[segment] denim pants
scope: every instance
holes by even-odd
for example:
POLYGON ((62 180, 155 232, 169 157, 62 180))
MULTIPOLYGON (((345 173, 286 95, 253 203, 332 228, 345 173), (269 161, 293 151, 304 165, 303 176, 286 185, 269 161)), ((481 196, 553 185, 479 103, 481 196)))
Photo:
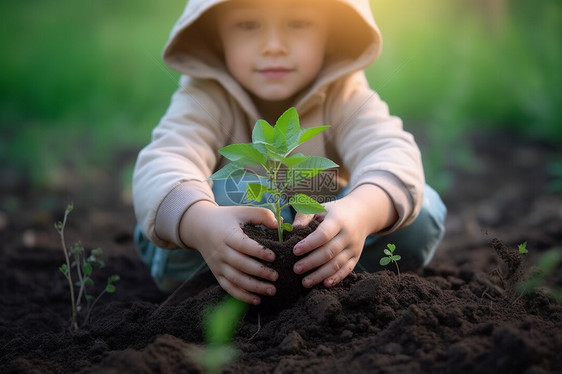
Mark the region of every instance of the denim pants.
MULTIPOLYGON (((438 193, 429 186, 425 184, 424 198, 421 210, 415 221, 406 227, 384 236, 372 235, 366 238, 363 251, 360 260, 353 271, 360 272, 374 272, 382 269, 379 261, 387 244, 392 243, 396 245, 397 253, 401 255, 400 268, 404 270, 412 270, 421 268, 430 262, 444 234, 444 226, 447 210, 438 193)), ((172 250, 159 248, 143 236, 139 226, 136 226, 134 239, 143 261, 149 268, 151 275, 159 289, 165 292, 171 292, 185 280, 192 277, 200 271, 207 267, 201 255, 197 250, 187 249, 176 249, 172 250)), ((223 206, 244 205, 249 202, 245 199, 246 184, 258 181, 250 176, 241 180, 220 180, 214 182, 213 191, 217 204, 223 206)), ((287 206, 282 213, 285 222, 292 222, 294 217, 294 211, 287 206)), ((335 197, 340 199, 350 191, 345 188, 335 197)))

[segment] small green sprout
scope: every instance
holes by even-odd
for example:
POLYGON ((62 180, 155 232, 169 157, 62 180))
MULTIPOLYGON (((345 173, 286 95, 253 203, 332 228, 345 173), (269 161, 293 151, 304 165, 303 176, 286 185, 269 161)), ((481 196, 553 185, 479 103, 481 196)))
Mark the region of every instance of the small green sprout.
POLYGON ((113 293, 115 290, 115 284, 119 279, 119 275, 112 275, 108 278, 106 287, 95 299, 93 295, 87 293, 87 288, 94 285, 92 274, 94 269, 94 265, 101 268, 106 265, 100 258, 103 251, 99 248, 91 250, 89 256, 86 256, 86 251, 80 242, 76 243, 72 248, 68 249, 65 238, 65 229, 69 213, 73 210, 73 205, 69 204, 65 211, 63 221, 55 223, 55 228, 59 234, 62 248, 65 256, 65 263, 58 268, 67 280, 70 289, 71 303, 71 330, 75 331, 79 329, 78 318, 78 313, 83 310, 87 311, 86 317, 83 324, 87 324, 89 317, 94 305, 104 293, 113 293), (75 284, 72 277, 72 270, 74 267, 78 280, 75 284), (87 300, 85 309, 81 304, 83 299, 87 300), (78 287, 78 291, 77 296, 75 290, 75 286, 78 287))
POLYGON ((191 352, 191 357, 197 362, 202 365, 206 373, 212 374, 221 372, 222 368, 234 360, 238 357, 238 352, 231 342, 239 322, 246 311, 247 304, 230 296, 226 296, 220 303, 204 312, 203 321, 204 334, 207 345, 205 349, 201 352, 197 350, 191 352))
POLYGON ((400 272, 397 261, 401 260, 401 256, 397 254, 394 254, 395 250, 396 250, 396 246, 393 244, 388 243, 386 248, 384 249, 384 253, 387 257, 382 257, 379 262, 381 266, 385 266, 392 262, 394 262, 397 269, 399 280, 400 278, 400 272))
POLYGON ((558 303, 562 303, 562 288, 550 288, 544 286, 555 271, 559 263, 562 262, 562 248, 553 248, 541 254, 537 260, 536 267, 534 267, 525 280, 517 284, 517 290, 521 295, 515 300, 517 300, 522 296, 530 294, 539 289, 542 289, 551 294, 558 303))
POLYGON ((528 252, 527 247, 526 249, 527 243, 526 241, 518 245, 518 247, 519 253, 523 254, 527 254, 528 252))
POLYGON ((300 128, 298 113, 295 108, 290 108, 281 115, 274 126, 261 119, 256 122, 252 134, 252 143, 228 145, 220 149, 219 153, 231 162, 213 174, 209 179, 217 180, 243 176, 246 166, 262 166, 267 176, 259 176, 261 183, 248 183, 246 192, 248 199, 256 202, 255 206, 263 206, 273 211, 278 223, 278 234, 279 242, 283 242, 283 231, 292 231, 292 224, 283 222, 281 211, 287 206, 292 206, 296 212, 304 214, 314 214, 324 212, 325 208, 312 198, 302 193, 291 196, 286 203, 282 202, 286 189, 314 176, 327 169, 339 166, 327 158, 316 156, 306 156, 301 153, 290 154, 301 144, 309 140, 329 128, 329 126, 321 126, 306 128, 300 128), (265 194, 273 195, 273 201, 260 204, 265 194), (280 175, 286 170, 284 178, 280 175))

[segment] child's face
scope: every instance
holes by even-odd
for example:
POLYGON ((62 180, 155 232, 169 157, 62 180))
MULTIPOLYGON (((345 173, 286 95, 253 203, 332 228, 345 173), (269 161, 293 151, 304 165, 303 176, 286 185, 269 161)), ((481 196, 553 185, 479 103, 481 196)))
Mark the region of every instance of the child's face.
POLYGON ((217 23, 227 68, 234 78, 247 90, 261 100, 271 102, 277 102, 289 99, 315 80, 323 65, 328 31, 328 16, 317 3, 311 1, 282 0, 278 1, 266 0, 238 0, 226 4, 218 9, 217 23))

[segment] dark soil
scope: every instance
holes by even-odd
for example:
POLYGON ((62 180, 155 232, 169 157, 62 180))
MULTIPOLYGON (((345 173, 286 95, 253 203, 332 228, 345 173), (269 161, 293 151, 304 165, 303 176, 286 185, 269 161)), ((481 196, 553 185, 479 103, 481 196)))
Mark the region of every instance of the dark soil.
MULTIPOLYGON (((235 373, 320 373, 562 373, 562 307, 544 290, 521 296, 516 287, 542 253, 562 244, 562 193, 548 191, 547 164, 560 151, 541 144, 501 137, 474 137, 471 144, 480 166, 467 173, 451 168, 456 180, 452 189, 444 197, 449 209, 446 237, 434 261, 423 272, 402 274, 400 280, 392 271, 352 274, 339 285, 329 290, 318 286, 278 313, 249 310, 242 320, 233 342, 241 354, 225 371, 235 373), (515 245, 527 241, 530 254, 521 257, 515 245)), ((119 156, 111 170, 92 173, 92 179, 69 178, 64 189, 39 190, 31 188, 25 174, 4 164, 0 168, 0 373, 177 373, 202 371, 192 358, 204 345, 200 313, 226 295, 209 272, 201 272, 159 309, 166 297, 154 287, 148 272, 136 254, 131 235, 135 222, 130 203, 120 184, 119 171, 136 157, 133 152, 119 156), (76 206, 69 219, 68 242, 82 241, 86 248, 102 247, 107 268, 96 270, 96 285, 101 288, 107 275, 117 273, 122 277, 114 294, 103 296, 91 317, 90 324, 75 333, 69 332, 70 304, 67 283, 57 268, 65 261, 52 223, 62 218, 65 205, 72 200, 76 206)), ((562 288, 561 263, 543 285, 562 288)), ((69 176, 77 175, 72 169, 66 171, 69 176)))
POLYGON ((270 313, 275 312, 291 306, 301 297, 308 293, 309 289, 302 287, 302 280, 307 274, 296 274, 293 270, 294 264, 304 257, 298 257, 293 254, 293 248, 299 241, 307 236, 315 230, 318 224, 315 220, 307 227, 294 227, 293 231, 283 231, 283 242, 279 242, 278 237, 278 231, 249 225, 244 226, 243 230, 248 236, 263 246, 272 250, 276 256, 275 260, 271 263, 266 265, 276 270, 279 275, 278 280, 274 283, 276 287, 276 293, 273 297, 263 296, 262 301, 259 307, 259 312, 270 313))

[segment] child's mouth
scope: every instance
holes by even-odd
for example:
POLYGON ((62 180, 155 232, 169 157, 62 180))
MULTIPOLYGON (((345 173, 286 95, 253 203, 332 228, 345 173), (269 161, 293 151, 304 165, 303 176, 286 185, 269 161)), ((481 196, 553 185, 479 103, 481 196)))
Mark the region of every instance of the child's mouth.
POLYGON ((279 79, 284 77, 289 74, 292 70, 293 69, 281 68, 267 68, 263 69, 260 69, 259 72, 261 74, 267 78, 272 79, 279 79))

